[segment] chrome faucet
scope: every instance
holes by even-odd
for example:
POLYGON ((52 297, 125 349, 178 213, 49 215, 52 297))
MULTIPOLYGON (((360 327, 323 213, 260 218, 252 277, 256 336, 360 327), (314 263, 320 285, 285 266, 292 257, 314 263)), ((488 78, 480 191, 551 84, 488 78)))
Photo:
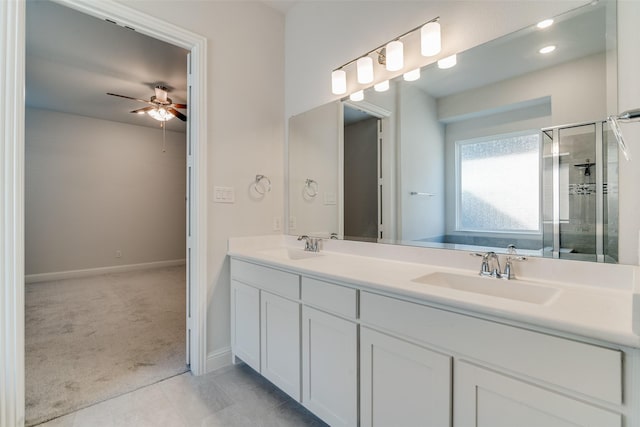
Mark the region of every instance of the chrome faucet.
POLYGON ((479 253, 473 253, 470 255, 482 257, 482 261, 479 275, 488 277, 504 279, 505 280, 509 280, 514 278, 512 271, 512 261, 523 261, 527 258, 522 256, 517 256, 515 245, 509 245, 507 248, 507 254, 505 267, 504 271, 501 271, 499 257, 495 252, 490 251, 483 254, 479 253))
POLYGON ((514 244, 510 244, 507 248, 507 254, 505 268, 502 274, 502 278, 508 280, 515 278, 512 272, 512 261, 525 261, 527 258, 523 256, 517 256, 516 248, 514 244))
POLYGON ((319 243, 321 240, 320 238, 316 238, 310 237, 306 235, 302 235, 297 238, 298 242, 299 241, 305 240, 305 245, 304 250, 307 251, 314 252, 318 252, 320 251, 320 247, 319 243))

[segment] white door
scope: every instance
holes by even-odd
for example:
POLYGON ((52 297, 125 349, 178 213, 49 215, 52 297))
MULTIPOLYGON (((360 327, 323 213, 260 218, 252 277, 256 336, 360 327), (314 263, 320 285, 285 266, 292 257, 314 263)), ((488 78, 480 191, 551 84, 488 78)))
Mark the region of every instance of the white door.
POLYGON ((296 400, 300 401, 300 304, 261 290, 261 374, 296 400))
POLYGON ((480 367, 464 362, 457 362, 455 366, 454 395, 454 421, 456 427, 574 427, 578 426, 591 427, 620 427, 622 423, 621 415, 588 404, 480 367))
POLYGON ((360 387, 361 427, 382 426, 406 427, 431 426, 446 427, 451 426, 451 380, 452 358, 447 356, 361 326, 360 339, 361 382, 360 387))
POLYGON ((357 325, 351 322, 308 307, 303 305, 303 324, 302 331, 303 339, 302 354, 303 376, 303 405, 323 420, 332 426, 356 426, 358 421, 357 412, 357 325))
POLYGON ((233 356, 239 358, 255 370, 260 372, 260 291, 257 289, 234 280, 231 280, 231 329, 232 335, 231 340, 233 356))

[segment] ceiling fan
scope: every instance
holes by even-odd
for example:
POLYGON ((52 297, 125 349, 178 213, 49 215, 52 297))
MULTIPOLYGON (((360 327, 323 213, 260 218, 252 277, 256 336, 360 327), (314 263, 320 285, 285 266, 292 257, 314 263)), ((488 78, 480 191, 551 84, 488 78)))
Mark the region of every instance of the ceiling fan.
POLYGON ((187 109, 187 104, 174 103, 168 96, 167 88, 161 85, 156 85, 154 89, 156 94, 148 100, 145 100, 112 93, 106 93, 109 95, 137 101, 148 104, 149 106, 131 111, 131 113, 140 114, 144 114, 146 113, 163 124, 165 122, 175 117, 183 121, 187 121, 187 116, 176 109, 187 109))

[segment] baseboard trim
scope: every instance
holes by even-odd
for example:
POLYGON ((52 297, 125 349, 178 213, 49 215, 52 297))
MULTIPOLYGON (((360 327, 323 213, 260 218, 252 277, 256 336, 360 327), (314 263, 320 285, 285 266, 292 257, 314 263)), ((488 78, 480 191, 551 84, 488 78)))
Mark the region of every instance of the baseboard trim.
POLYGON ((216 370, 232 365, 232 356, 230 346, 222 349, 212 352, 207 355, 206 366, 206 374, 216 370))
POLYGON ((127 272, 154 268, 169 267, 183 265, 186 263, 186 259, 180 259, 176 260, 158 261, 153 262, 96 268, 47 273, 25 275, 25 284, 47 281, 70 279, 105 274, 127 272))

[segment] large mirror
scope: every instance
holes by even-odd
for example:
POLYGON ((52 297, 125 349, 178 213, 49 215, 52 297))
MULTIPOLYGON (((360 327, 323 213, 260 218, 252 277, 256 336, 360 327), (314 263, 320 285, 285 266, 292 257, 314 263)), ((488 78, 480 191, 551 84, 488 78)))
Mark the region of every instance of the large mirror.
POLYGON ((519 254, 613 263, 618 260, 618 150, 605 118, 617 110, 616 1, 600 1, 555 17, 552 26, 541 29, 536 24, 458 54, 456 66, 444 70, 434 63, 422 68, 420 80, 412 81, 396 78, 385 92, 366 89, 364 101, 335 101, 289 119, 289 233, 375 242, 470 250, 504 252, 508 245, 515 245, 519 254), (555 46, 552 52, 541 53, 546 46, 555 46))

